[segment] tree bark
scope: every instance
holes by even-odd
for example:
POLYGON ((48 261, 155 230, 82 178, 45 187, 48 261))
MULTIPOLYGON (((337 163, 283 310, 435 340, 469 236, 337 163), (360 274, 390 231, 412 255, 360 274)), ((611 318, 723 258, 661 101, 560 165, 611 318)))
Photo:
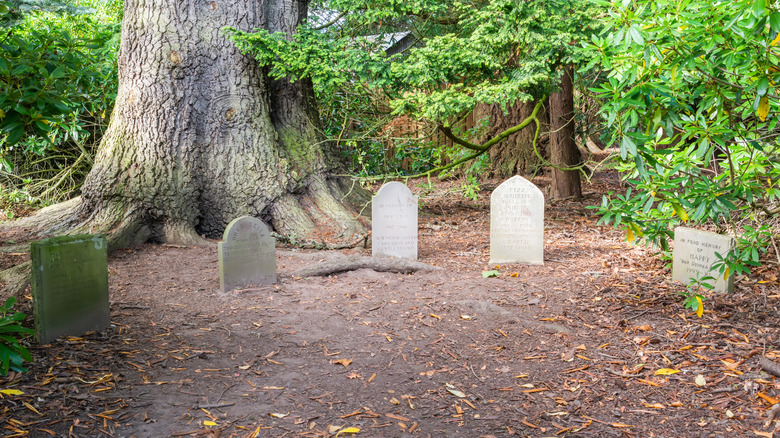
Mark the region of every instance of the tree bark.
POLYGON ((582 194, 579 170, 562 170, 558 168, 568 168, 577 166, 581 163, 580 154, 575 142, 575 132, 573 86, 572 80, 574 71, 570 64, 563 69, 560 86, 560 90, 549 97, 550 131, 550 160, 553 166, 551 183, 550 198, 555 199, 561 199, 571 197, 579 198, 582 194))
MULTIPOLYGON (((493 174, 502 178, 506 178, 519 174, 525 175, 532 174, 538 169, 541 164, 533 149, 534 128, 528 128, 519 131, 500 143, 492 147, 489 153, 491 160, 491 169, 493 174)), ((477 142, 483 142, 508 129, 519 124, 530 116, 535 106, 535 102, 524 103, 518 102, 508 107, 506 115, 499 104, 480 104, 475 107, 473 116, 476 123, 488 117, 488 130, 477 142)), ((539 118, 544 116, 540 113, 539 118)))
POLYGON ((349 194, 365 197, 363 190, 329 175, 338 168, 328 147, 318 135, 311 83, 268 80, 265 69, 252 59, 241 54, 221 31, 228 26, 247 31, 258 28, 291 33, 306 15, 308 0, 126 0, 119 55, 119 88, 110 124, 102 141, 93 168, 83 186, 81 198, 54 212, 47 209, 19 225, 26 226, 33 238, 75 232, 108 232, 110 248, 148 240, 192 244, 203 243, 202 236, 219 237, 225 226, 235 218, 246 214, 262 219, 280 234, 334 243, 353 242, 366 233, 365 223, 343 200, 349 194))

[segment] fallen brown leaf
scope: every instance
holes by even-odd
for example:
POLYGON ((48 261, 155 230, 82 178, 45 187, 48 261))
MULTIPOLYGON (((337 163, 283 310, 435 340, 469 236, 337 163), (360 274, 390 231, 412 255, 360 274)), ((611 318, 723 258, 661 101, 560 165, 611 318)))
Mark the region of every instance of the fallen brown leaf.
POLYGON ((333 364, 340 365, 338 364, 345 366, 343 367, 348 367, 353 361, 353 359, 351 358, 349 359, 340 359, 332 361, 330 362, 333 364))

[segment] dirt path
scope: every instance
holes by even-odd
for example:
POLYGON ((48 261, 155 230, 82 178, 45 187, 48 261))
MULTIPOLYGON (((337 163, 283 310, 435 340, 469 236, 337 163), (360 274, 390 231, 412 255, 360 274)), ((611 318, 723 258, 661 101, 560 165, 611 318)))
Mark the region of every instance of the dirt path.
POLYGON ((109 256, 112 330, 33 348, 36 361, 29 373, 0 382, 0 389, 17 388, 26 394, 0 398, 0 436, 213 436, 230 437, 333 436, 343 428, 359 428, 358 437, 622 436, 637 437, 733 437, 765 432, 762 415, 771 397, 780 397, 780 385, 759 371, 758 356, 777 358, 779 281, 770 268, 738 282, 734 295, 712 297, 701 320, 682 307, 662 263, 622 241, 622 234, 599 226, 584 205, 597 203, 604 186, 586 187, 586 200, 546 206, 545 266, 500 266, 501 277, 484 279, 480 273, 488 268, 488 189, 473 203, 444 186, 421 197, 419 260, 443 269, 409 275, 360 270, 329 277, 294 278, 290 271, 337 256, 332 253, 285 250, 278 251, 279 284, 223 294, 219 291, 216 249, 148 245, 109 256), (655 375, 660 368, 680 371, 669 375, 655 375))

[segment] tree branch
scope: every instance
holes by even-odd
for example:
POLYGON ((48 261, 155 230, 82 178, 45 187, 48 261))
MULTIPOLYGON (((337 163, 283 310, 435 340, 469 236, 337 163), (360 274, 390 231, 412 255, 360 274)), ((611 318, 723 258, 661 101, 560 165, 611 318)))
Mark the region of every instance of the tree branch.
MULTIPOLYGON (((747 87, 732 83, 716 77, 708 73, 697 67, 696 70, 701 74, 723 85, 745 91, 747 87)), ((780 96, 775 95, 770 93, 766 93, 767 98, 780 99, 780 96)), ((725 70, 721 69, 722 70, 725 72, 725 70)))
POLYGON ((317 27, 311 28, 311 30, 316 31, 322 30, 334 24, 339 20, 344 17, 347 13, 347 11, 342 11, 339 15, 330 21, 324 24, 317 27))
POLYGON ((458 137, 453 134, 450 127, 439 125, 437 128, 456 144, 468 149, 476 151, 486 151, 495 145, 501 142, 513 134, 524 128, 537 119, 538 113, 542 107, 543 100, 540 100, 536 105, 529 116, 519 124, 504 131, 482 144, 478 144, 472 143, 458 137))
POLYGON ((509 136, 528 126, 531 122, 536 121, 538 124, 538 119, 537 117, 538 113, 542 107, 543 100, 540 100, 536 105, 533 110, 529 117, 519 124, 515 126, 504 131, 482 145, 482 147, 488 149, 504 140, 509 136))
POLYGON ((444 134, 444 135, 455 143, 467 149, 477 151, 485 151, 488 149, 483 145, 479 145, 469 142, 458 137, 453 134, 450 127, 440 125, 436 127, 444 134))
MULTIPOLYGON (((541 158, 543 162, 547 162, 541 156, 537 144, 541 126, 540 122, 537 116, 543 105, 543 99, 538 102, 530 115, 521 123, 502 132, 486 142, 480 145, 472 143, 455 136, 449 127, 445 127, 441 125, 436 127, 455 143, 467 149, 475 151, 474 153, 457 160, 447 165, 438 167, 415 175, 381 175, 379 176, 356 178, 365 181, 373 181, 391 178, 401 178, 410 179, 424 177, 429 177, 434 173, 439 173, 448 170, 478 157, 485 153, 492 147, 504 140, 511 135, 526 127, 533 122, 536 124, 536 128, 532 146, 537 156, 541 158)), ((565 170, 576 170, 581 169, 584 165, 574 168, 565 170)), ((351 176, 349 175, 337 175, 340 176, 351 176)))

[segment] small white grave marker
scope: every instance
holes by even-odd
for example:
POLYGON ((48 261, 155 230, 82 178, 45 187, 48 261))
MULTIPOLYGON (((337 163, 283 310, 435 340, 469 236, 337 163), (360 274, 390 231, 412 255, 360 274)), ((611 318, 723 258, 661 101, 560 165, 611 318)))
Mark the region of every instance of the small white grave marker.
POLYGON ((711 271, 712 264, 717 260, 715 253, 719 253, 724 258, 733 247, 735 243, 732 237, 685 227, 676 227, 674 234, 673 265, 672 276, 673 280, 679 281, 686 285, 690 282, 692 278, 710 276, 715 278, 716 282, 707 281, 714 286, 713 292, 733 292, 733 275, 729 275, 728 279, 724 280, 723 275, 719 273, 717 269, 711 271))
POLYGON ((413 195, 407 186, 399 182, 388 182, 382 186, 372 200, 372 256, 389 256, 417 260, 418 223, 418 197, 413 195))
POLYGON ((220 275, 220 285, 223 292, 251 285, 271 284, 276 282, 276 265, 275 240, 264 223, 258 219, 248 216, 244 216, 232 221, 225 230, 223 237, 223 242, 218 243, 218 255, 220 275))
POLYGON ((516 263, 538 265, 543 265, 544 227, 544 196, 539 188, 529 181, 520 176, 514 176, 497 187, 491 195, 490 244, 490 264, 511 264, 516 263))

